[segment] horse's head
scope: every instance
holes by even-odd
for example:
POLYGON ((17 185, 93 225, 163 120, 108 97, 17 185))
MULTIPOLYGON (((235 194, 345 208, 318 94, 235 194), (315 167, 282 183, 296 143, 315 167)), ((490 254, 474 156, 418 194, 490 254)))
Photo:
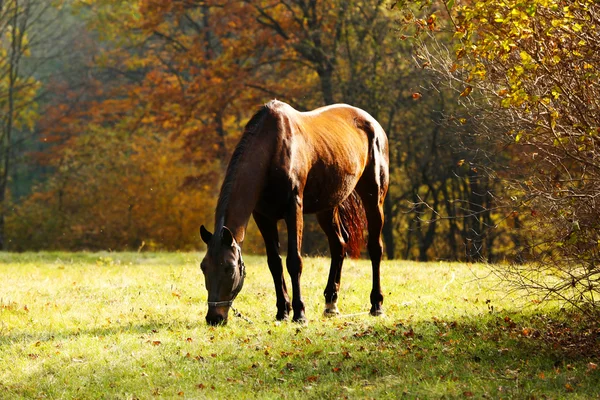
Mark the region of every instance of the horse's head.
POLYGON ((204 274, 206 288, 208 292, 208 312, 206 316, 207 323, 211 325, 226 324, 229 310, 235 298, 242 288, 246 273, 241 254, 241 249, 228 228, 224 227, 221 232, 214 235, 201 226, 200 230, 201 238, 207 245, 207 252, 201 263, 201 269, 204 274))

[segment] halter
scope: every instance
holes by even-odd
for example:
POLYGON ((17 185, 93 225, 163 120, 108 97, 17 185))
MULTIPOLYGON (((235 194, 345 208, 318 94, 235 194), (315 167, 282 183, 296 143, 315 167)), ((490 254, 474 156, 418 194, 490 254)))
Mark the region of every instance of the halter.
POLYGON ((237 296, 241 290, 246 276, 246 272, 245 265, 241 257, 241 249, 237 245, 238 252, 240 263, 239 262, 241 279, 237 288, 233 292, 233 296, 231 300, 223 301, 219 301, 215 302, 207 301, 208 307, 224 307, 222 306, 230 307, 237 296))

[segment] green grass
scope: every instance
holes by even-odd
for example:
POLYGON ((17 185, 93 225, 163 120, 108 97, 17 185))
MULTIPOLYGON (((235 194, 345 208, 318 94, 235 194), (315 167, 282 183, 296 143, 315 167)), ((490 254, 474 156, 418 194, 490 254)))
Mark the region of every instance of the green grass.
POLYGON ((366 260, 345 262, 339 304, 343 316, 326 320, 321 316, 328 265, 327 258, 306 258, 302 284, 309 325, 301 326, 290 322, 276 323, 274 287, 264 257, 245 256, 248 274, 245 285, 234 306, 253 323, 231 316, 226 327, 209 327, 204 323, 206 294, 199 268, 200 253, 50 253, 0 254, 0 398, 141 398, 400 398, 600 398, 599 329, 575 320, 574 316, 547 305, 537 305, 536 299, 507 295, 482 265, 386 261, 382 268, 386 316, 378 318, 369 317, 370 266, 366 260))

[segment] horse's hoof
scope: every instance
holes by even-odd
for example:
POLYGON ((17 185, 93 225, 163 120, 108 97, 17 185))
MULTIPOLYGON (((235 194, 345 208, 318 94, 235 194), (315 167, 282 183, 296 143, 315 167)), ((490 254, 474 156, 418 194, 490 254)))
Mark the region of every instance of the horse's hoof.
POLYGON ((291 312, 291 307, 287 306, 277 307, 276 321, 287 321, 291 312))
POLYGON ((373 316, 377 317, 385 315, 384 314, 384 312, 382 308, 377 308, 379 309, 372 308, 370 311, 370 315, 373 316))
POLYGON ((278 312, 276 315, 276 320, 279 321, 285 321, 289 319, 289 313, 285 312, 278 312))
POLYGON ((339 315, 340 313, 336 303, 327 303, 323 314, 326 317, 335 317, 339 315))
POLYGON ((295 323, 306 326, 307 324, 308 326, 308 320, 305 316, 304 314, 301 315, 297 317, 295 315, 294 318, 291 320, 295 323))

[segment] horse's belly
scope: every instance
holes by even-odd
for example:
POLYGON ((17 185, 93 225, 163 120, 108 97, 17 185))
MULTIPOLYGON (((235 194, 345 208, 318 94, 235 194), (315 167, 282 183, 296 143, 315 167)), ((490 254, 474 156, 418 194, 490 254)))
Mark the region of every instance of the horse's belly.
POLYGON ((303 193, 303 201, 304 213, 314 213, 332 208, 338 205, 349 196, 354 189, 360 177, 359 173, 350 173, 347 171, 341 171, 329 170, 328 173, 313 173, 309 174, 303 193))
MULTIPOLYGON (((354 189, 361 174, 337 171, 333 168, 329 168, 329 174, 324 174, 322 170, 317 174, 315 170, 309 173, 306 179, 302 194, 303 213, 307 214, 311 214, 332 208, 338 205, 349 196, 354 189)), ((289 209, 289 205, 292 195, 292 189, 289 185, 289 179, 272 179, 264 189, 256 206, 254 209, 263 215, 276 219, 284 218, 289 209)))

